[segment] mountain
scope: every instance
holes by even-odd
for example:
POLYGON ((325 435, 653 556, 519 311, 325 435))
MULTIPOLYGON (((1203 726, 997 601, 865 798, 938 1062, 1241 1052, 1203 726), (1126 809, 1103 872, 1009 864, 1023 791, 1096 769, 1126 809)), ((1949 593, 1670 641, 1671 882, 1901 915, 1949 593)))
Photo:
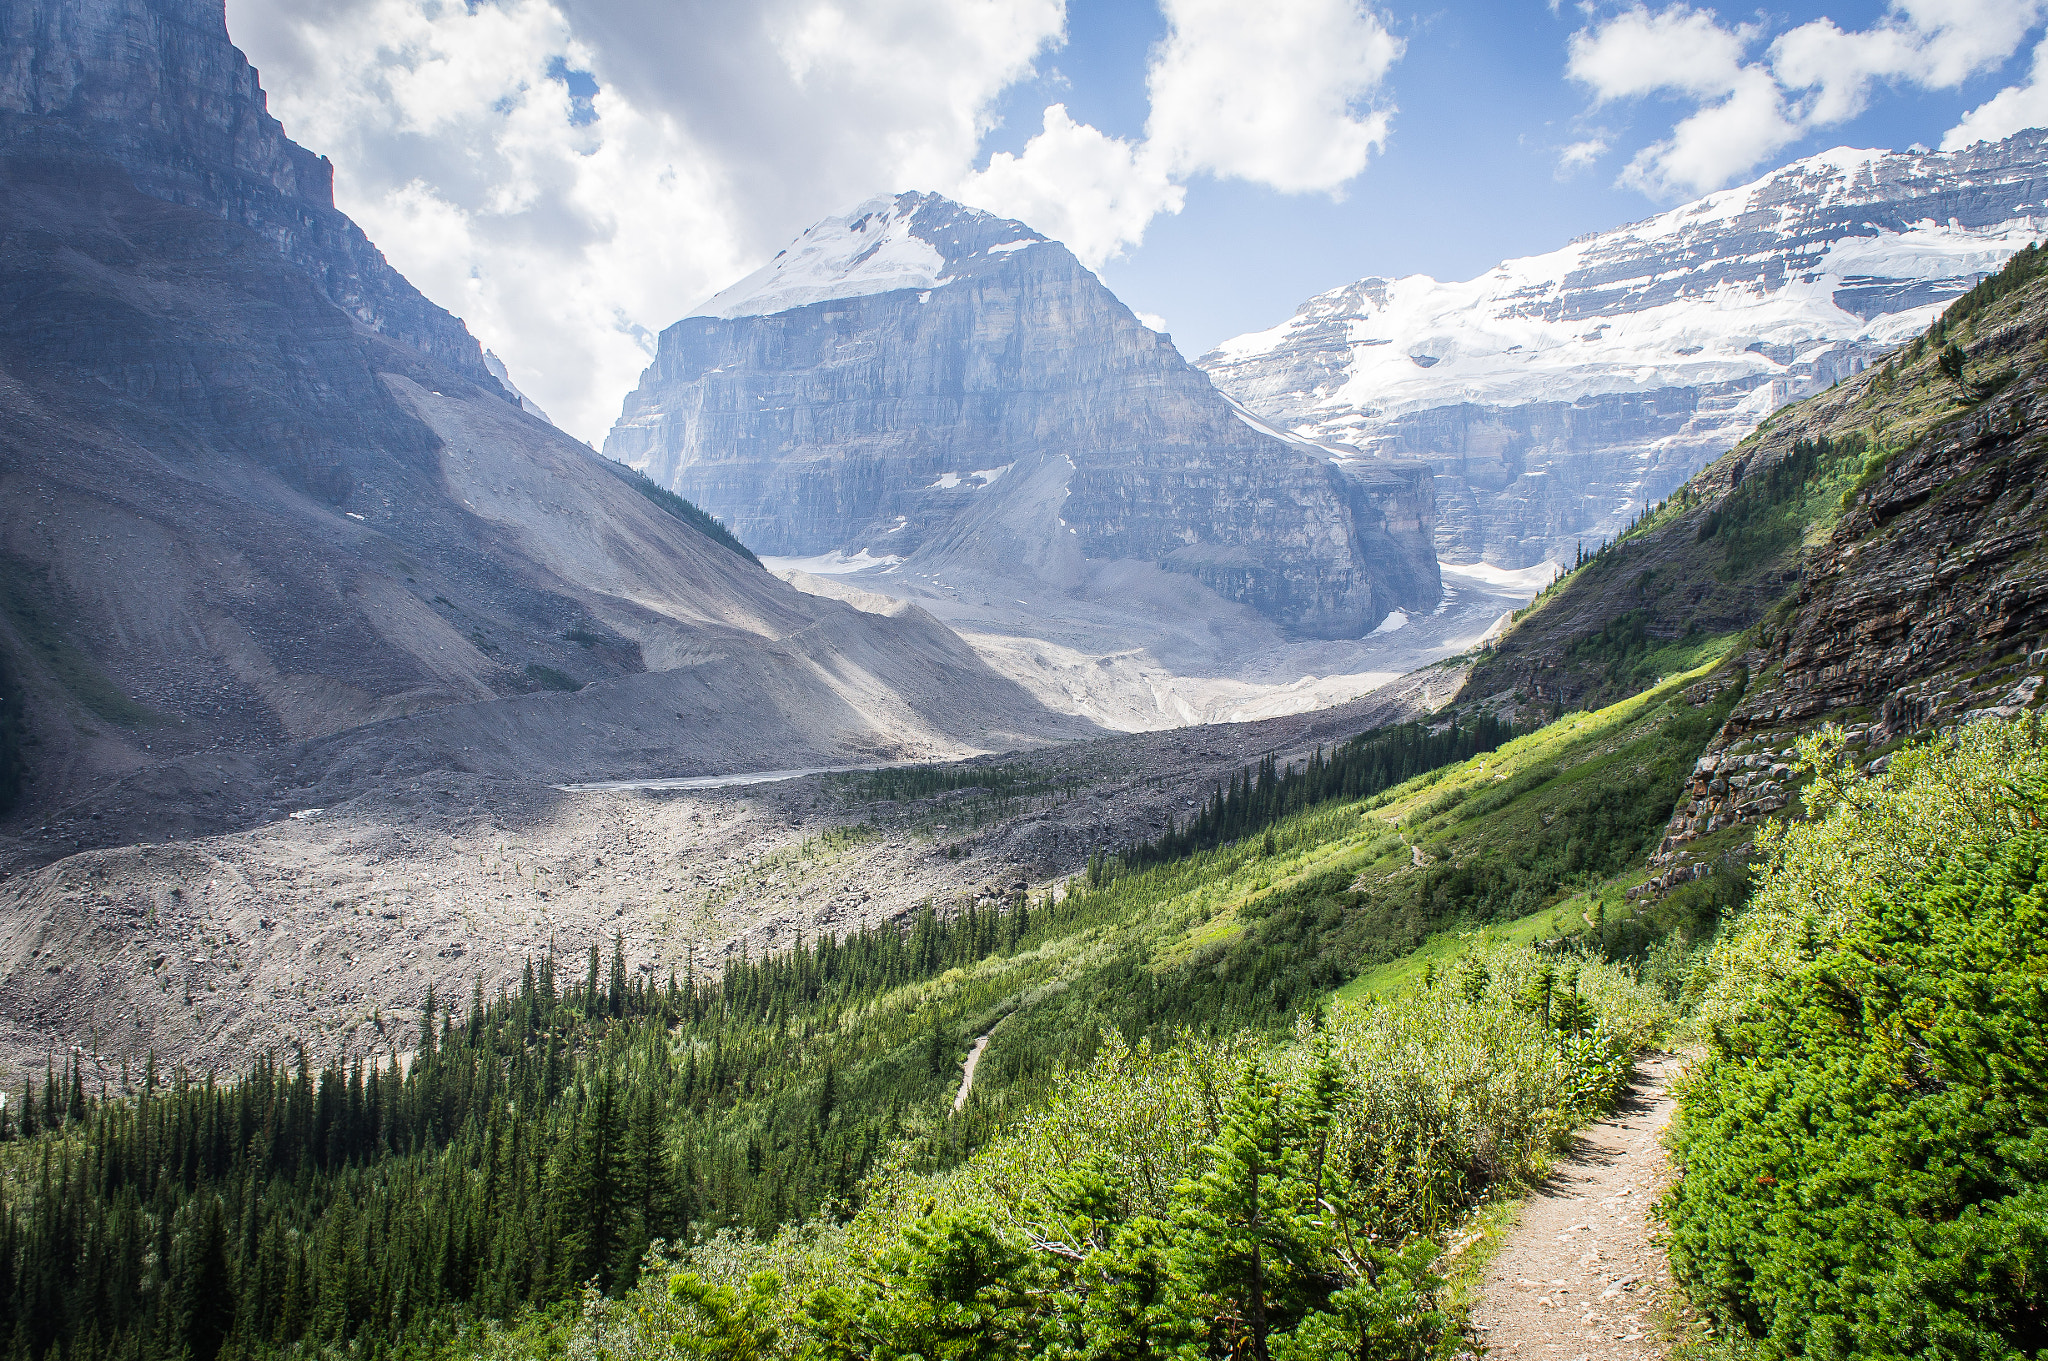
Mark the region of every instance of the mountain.
POLYGON ((1013 746, 1088 731, 994 674, 939 623, 911 608, 880 616, 796 591, 690 523, 682 507, 514 404, 459 321, 422 299, 330 204, 326 165, 284 138, 225 28, 220 0, 51 0, 0 9, 13 58, 0 80, 0 659, 7 794, 19 794, 4 861, 43 861, 81 846, 242 825, 420 770, 464 770, 524 779, 687 774, 867 761, 1013 746))
POLYGON ((515 386, 503 361, 492 351, 486 349, 483 353, 483 362, 486 369, 504 390, 525 412, 551 424, 553 423, 547 413, 515 386))
MULTIPOLYGON (((1427 468, 1394 460, 1341 466, 1323 446, 1278 431, 1229 402, 1159 334, 1147 328, 1062 246, 1025 226, 921 192, 874 199, 813 226, 767 264, 672 325, 605 444, 605 453, 708 509, 794 580, 850 598, 913 600, 952 624, 998 668, 1025 681, 1047 703, 1128 728, 1233 715, 1304 675, 1375 669, 1357 661, 1287 651, 1319 639, 1354 643, 1391 618, 1432 611, 1444 598, 1431 543, 1434 510, 1427 468), (1252 674, 1284 655, 1273 677, 1252 674)), ((1377 666, 1387 679, 1408 664, 1377 666)))
POLYGON ((1792 802, 1794 743, 1823 723, 1838 723, 1858 764, 1880 771, 1901 742, 1987 717, 2019 718, 2048 702, 2048 582, 2039 547, 2048 537, 2048 508, 2037 493, 2048 463, 2035 435, 2048 409, 2048 376, 2038 360, 2048 336, 2048 250, 2032 246, 1951 305, 1924 333, 1860 375, 1780 413, 1546 594, 1476 664, 1460 701, 1518 713, 1589 705, 1628 694, 1719 649, 1728 660, 1700 683, 1695 703, 1728 702, 1729 716, 1698 757, 1653 864, 1662 888, 1697 876, 1745 845, 1759 823, 1792 802))
POLYGON ((493 386, 478 345, 458 320, 430 302, 393 269, 357 226, 332 205, 332 163, 290 141, 268 109, 256 72, 227 40, 221 0, 13 0, 0 8, 0 44, 11 58, 0 69, 0 136, 11 153, 104 158, 121 167, 142 193, 224 218, 268 241, 309 279, 322 297, 371 329, 403 341, 488 390, 493 386))
POLYGON ((1219 595, 1313 637, 1359 636, 1396 609, 1434 606, 1439 586, 1427 536, 1428 490, 1418 468, 1344 472, 1316 445, 1270 432, 1232 408, 1163 336, 1146 328, 1062 246, 1023 226, 926 193, 875 199, 812 227, 773 260, 662 333, 658 353, 605 444, 605 452, 719 515, 754 550, 782 558, 864 554, 924 565, 971 551, 1026 575, 1068 577, 1088 562, 1139 561, 1194 578, 1219 595))
POLYGON ((1739 441, 1775 409, 1853 374, 1927 325, 1939 309, 2048 228, 2048 131, 2035 130, 1957 151, 1930 154, 1838 149, 1795 162, 1756 181, 1452 284, 1422 276, 1367 278, 1308 300, 1283 324, 1229 340, 1197 361, 1222 390, 1278 426, 1373 458, 1427 459, 1437 472, 1439 549, 1446 560, 1513 567, 1572 559, 1575 549, 1618 534, 1632 515, 1739 441))

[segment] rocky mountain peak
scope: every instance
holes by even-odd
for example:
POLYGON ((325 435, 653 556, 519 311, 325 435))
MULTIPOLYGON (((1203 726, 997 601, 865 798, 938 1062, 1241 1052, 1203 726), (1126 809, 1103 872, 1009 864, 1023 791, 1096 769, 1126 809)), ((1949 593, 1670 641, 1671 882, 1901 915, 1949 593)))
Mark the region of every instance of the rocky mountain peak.
MULTIPOLYGON (((1433 608, 1440 589, 1426 530, 1434 514, 1422 469, 1391 464, 1352 478, 1316 443, 1274 430, 1235 407, 1062 246, 1026 226, 924 192, 876 198, 815 224, 772 260, 662 332, 658 353, 606 442, 606 453, 720 516, 755 550, 778 557, 867 561, 898 576, 973 569, 1069 591, 1097 564, 1125 560, 1201 582, 1216 606, 1245 605, 1285 627, 1324 637, 1359 637, 1397 608, 1433 608)), ((1003 588, 1009 599, 1030 599, 1031 590, 1003 588)))
POLYGON ((27 0, 0 7, 0 152, 18 155, 97 155, 117 163, 146 195, 202 210, 256 231, 315 281, 327 299, 372 328, 406 342, 492 391, 498 387, 464 324, 422 296, 333 204, 331 163, 292 141, 269 111, 257 73, 228 37, 223 0, 27 0))
POLYGON ((776 313, 825 301, 873 295, 901 289, 930 289, 970 271, 978 257, 996 257, 1048 240, 1024 224, 961 205, 935 193, 909 192, 869 199, 842 214, 823 219, 807 229, 763 267, 707 300, 688 315, 725 319, 776 313))
POLYGON ((1468 281, 1370 277, 1312 297, 1281 325, 1231 339, 1198 361, 1224 391, 1282 427, 1370 456, 1429 459, 1439 476, 1440 548, 1446 559, 1516 567, 1571 558, 1575 540, 1600 541, 1751 431, 1771 411, 1853 374, 1928 324, 1936 311, 2048 229, 2048 130, 1931 154, 1836 148, 1634 223, 1581 237, 1554 251, 1508 260, 1468 281))

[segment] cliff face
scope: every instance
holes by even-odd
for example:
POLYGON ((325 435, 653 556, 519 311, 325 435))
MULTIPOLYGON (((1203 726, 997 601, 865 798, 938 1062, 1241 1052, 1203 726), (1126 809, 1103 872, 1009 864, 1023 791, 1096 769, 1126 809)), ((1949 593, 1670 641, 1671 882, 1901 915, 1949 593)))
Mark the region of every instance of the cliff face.
POLYGON ((0 5, 0 150, 47 156, 103 155, 122 167, 144 193, 213 214, 256 232, 313 281, 325 299, 372 328, 401 340, 485 387, 496 390, 477 344, 459 321, 426 299, 390 266, 355 224, 333 207, 331 163, 292 142, 269 112, 255 71, 228 38, 224 0, 12 0, 0 5))
POLYGON ((1146 328, 1063 247, 1024 227, 929 195, 903 194, 818 225, 769 266, 663 332, 658 355, 607 441, 604 451, 713 511, 756 551, 787 557, 840 556, 924 563, 943 551, 972 550, 970 526, 1000 527, 1009 570, 1058 578, 1065 558, 1153 562, 1307 635, 1356 638, 1396 608, 1430 607, 1438 597, 1431 490, 1425 469, 1396 463, 1350 475, 1315 444, 1282 436, 1235 409, 1159 335, 1146 328))
POLYGON ((1373 457, 1425 458, 1437 473, 1440 548, 1447 561, 1515 566, 1572 559, 1577 545, 1616 536, 1635 514, 1750 433, 1770 412, 1852 375, 1928 324, 1940 308, 2048 228, 2048 134, 2037 130, 1955 152, 1914 154, 1837 149, 1643 221, 1583 238, 1555 252, 1509 261, 1469 282, 1368 278, 1310 299, 1282 325, 1229 341, 1198 361, 1222 389, 1279 426, 1373 457))
MULTIPOLYGON (((2048 698, 2048 500, 2038 494, 2048 471, 2048 453, 2037 434, 2048 422, 2048 289, 2032 298, 1981 331, 1968 351, 1980 374, 2008 370, 2018 375, 1994 399, 1972 407, 1955 400, 1950 417, 1896 449, 1808 561, 1801 581, 1742 661, 1749 683, 1733 714, 1699 761, 1656 860, 1669 880, 1695 873, 1686 850, 1700 838, 1780 812, 1792 798, 1789 761, 1796 737, 1823 722, 1842 723, 1852 755, 1881 764, 1891 744, 1988 715, 2010 718, 2037 711, 2048 698)), ((1870 414, 1845 403, 1845 409, 1815 411, 1814 421, 1870 414)))

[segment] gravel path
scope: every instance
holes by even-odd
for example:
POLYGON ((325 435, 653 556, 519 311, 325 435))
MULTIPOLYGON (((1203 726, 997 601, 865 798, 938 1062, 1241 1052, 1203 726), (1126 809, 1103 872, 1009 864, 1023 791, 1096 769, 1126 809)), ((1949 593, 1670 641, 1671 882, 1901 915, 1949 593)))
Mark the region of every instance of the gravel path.
POLYGON ((977 1038, 964 1064, 963 1079, 953 1104, 955 1114, 963 1111, 970 1096, 979 1062, 989 1043, 992 1031, 977 1038))
POLYGON ((1493 1357, 1539 1358, 1543 1361, 1618 1361, 1664 1356, 1664 1341, 1650 1316, 1666 1294, 1670 1280, 1664 1252, 1652 1242, 1648 1210, 1668 1182, 1669 1170, 1660 1137, 1675 1108, 1668 1086, 1682 1065, 1676 1056, 1658 1055, 1639 1061, 1636 1080, 1611 1117, 1588 1128, 1544 1185, 1528 1198, 1505 1246, 1488 1271, 1479 1306, 1471 1315, 1493 1357))

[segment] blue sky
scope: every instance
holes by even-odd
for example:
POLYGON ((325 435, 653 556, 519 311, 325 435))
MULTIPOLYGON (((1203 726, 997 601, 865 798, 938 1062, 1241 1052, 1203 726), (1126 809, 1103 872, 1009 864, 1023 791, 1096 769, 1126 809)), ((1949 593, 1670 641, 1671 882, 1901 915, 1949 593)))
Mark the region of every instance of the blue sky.
MULTIPOLYGON (((1655 97, 1596 108, 1585 87, 1566 78, 1567 42, 1587 21, 1576 8, 1489 0, 1420 10, 1388 10, 1389 25, 1407 44, 1387 83, 1395 111, 1389 143, 1337 200, 1323 193, 1282 194, 1261 186, 1204 176, 1189 181, 1183 212, 1153 219, 1140 246, 1102 266, 1099 273, 1130 306, 1165 318, 1177 343, 1192 358, 1229 336, 1275 324, 1312 294, 1373 274, 1472 278, 1502 259, 1547 251, 1578 235, 1644 217, 1690 194, 1656 196, 1616 183, 1632 152, 1662 136, 1688 106, 1681 100, 1655 97), (1558 149, 1604 131, 1614 149, 1572 175, 1558 174, 1558 149)), ((1144 135, 1146 55, 1166 25, 1152 0, 1081 0, 1068 6, 1066 46, 1043 61, 1044 77, 1009 88, 998 106, 1003 121, 980 156, 1021 149, 1046 103, 1064 102, 1075 119, 1130 139, 1144 135)), ((1771 167, 1833 146, 1934 147, 1964 113, 2025 78, 2031 41, 2008 60, 1952 89, 1929 91, 1901 82, 1876 92, 1863 116, 1805 135, 1767 163, 1771 167)), ((1825 16, 1846 29, 1864 28, 1885 17, 1881 4, 1793 4, 1762 11, 1722 10, 1724 21, 1761 23, 1773 34, 1825 16)))
POLYGON ((1491 0, 1418 9, 1353 0, 338 0, 227 0, 230 32, 255 63, 287 132, 335 161, 337 199, 416 286, 462 319, 567 430, 600 442, 650 357, 657 332, 770 257, 808 224, 878 193, 930 188, 1024 220, 1066 242, 1135 309, 1159 320, 1191 358, 1229 336, 1278 323, 1308 296, 1368 274, 1471 278, 1505 257, 1541 252, 1833 145, 1934 146, 2048 123, 2048 63, 2035 67, 2048 0, 1899 0, 1724 11, 1676 0, 1548 6, 1541 0, 1491 0))

